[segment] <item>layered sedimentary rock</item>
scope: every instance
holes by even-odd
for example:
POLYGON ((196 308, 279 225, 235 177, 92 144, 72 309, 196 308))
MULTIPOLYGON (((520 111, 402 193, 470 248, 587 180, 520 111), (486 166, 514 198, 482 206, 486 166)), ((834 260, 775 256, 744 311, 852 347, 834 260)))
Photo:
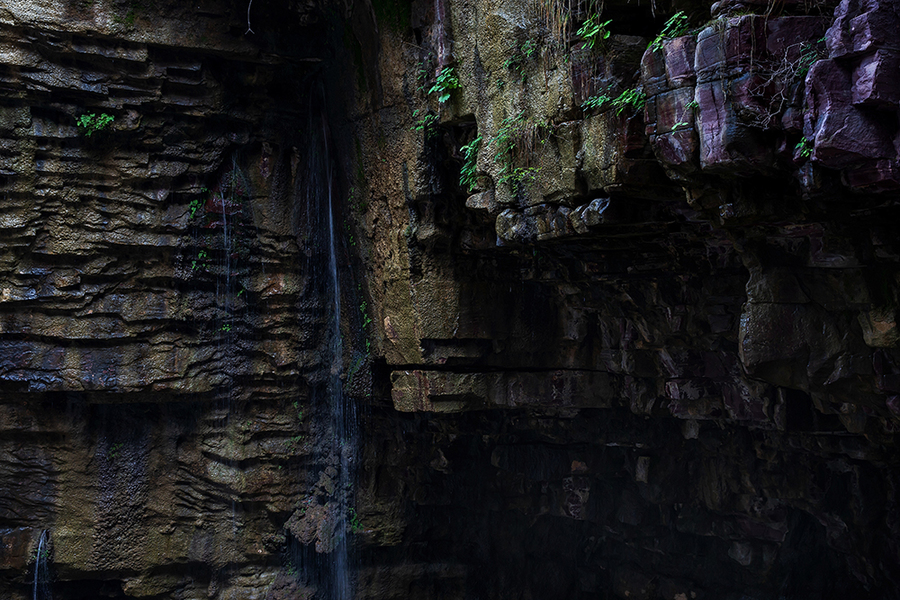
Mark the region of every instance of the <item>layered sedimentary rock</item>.
POLYGON ((675 2, 669 7, 606 2, 607 36, 590 47, 575 32, 590 12, 553 2, 455 0, 308 5, 302 2, 129 6, 98 1, 76 9, 64 3, 22 3, 2 8, 0 354, 0 584, 9 598, 30 596, 41 531, 49 531, 56 597, 243 598, 338 597, 337 564, 348 563, 355 598, 897 598, 898 530, 896 432, 900 422, 897 197, 896 6, 883 0, 841 3, 675 2), (335 398, 358 409, 360 448, 346 448, 333 423, 335 398), (687 27, 656 39, 677 10, 686 10, 687 27), (77 126, 91 114, 115 116, 106 127, 77 126), (341 374, 345 396, 330 394, 324 381, 341 374), (327 339, 338 311, 341 344, 327 339), (332 259, 340 271, 338 285, 325 274, 332 259), (337 560, 344 536, 355 551, 337 560), (341 483, 350 462, 356 484, 341 483))
POLYGON ((2 191, 0 226, 0 527, 2 597, 30 597, 37 538, 48 530, 54 597, 252 597, 267 589, 278 589, 286 544, 283 523, 301 502, 311 452, 309 386, 325 367, 322 282, 314 276, 323 254, 313 193, 311 118, 309 78, 319 61, 311 40, 282 45, 289 17, 292 36, 307 24, 301 6, 255 12, 269 39, 261 44, 244 35, 247 13, 223 3, 198 4, 9 3, 0 8, 0 184, 2 191))

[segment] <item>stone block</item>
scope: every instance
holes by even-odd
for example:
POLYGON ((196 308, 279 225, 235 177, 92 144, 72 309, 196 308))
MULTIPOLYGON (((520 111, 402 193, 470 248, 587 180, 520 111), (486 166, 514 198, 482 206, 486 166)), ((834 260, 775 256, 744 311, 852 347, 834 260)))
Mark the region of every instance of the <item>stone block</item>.
POLYGON ((607 198, 597 198, 589 203, 579 207, 569 213, 569 218, 572 228, 579 234, 587 233, 590 227, 597 226, 604 222, 606 213, 610 205, 610 200, 607 198))
POLYGON ((893 45, 896 38, 898 19, 895 3, 890 0, 843 0, 836 9, 833 23, 826 33, 826 44, 831 58, 849 58, 869 53, 880 47, 893 45))
POLYGON ((615 387, 609 375, 601 372, 572 370, 553 371, 548 374, 540 372, 467 373, 414 370, 393 372, 391 376, 392 389, 391 393, 395 409, 404 412, 460 412, 493 408, 554 407, 586 407, 601 408, 608 407, 615 396, 615 387))
POLYGON ((742 314, 739 335, 739 355, 748 373, 755 377, 776 385, 800 389, 806 389, 812 379, 820 376, 822 367, 830 364, 842 352, 844 335, 839 322, 825 313, 822 309, 808 304, 747 303, 742 314))
POLYGON ((30 558, 30 550, 33 544, 32 538, 39 533, 27 528, 19 528, 0 530, 0 571, 6 570, 17 571, 21 572, 25 570, 30 558))
POLYGON ((896 28, 898 23, 894 15, 885 10, 880 10, 878 9, 870 11, 850 20, 849 25, 852 45, 851 52, 857 55, 868 53, 877 48, 894 43, 897 33, 896 28))
POLYGON ((900 53, 887 50, 877 50, 875 53, 864 57, 853 71, 852 80, 852 101, 853 105, 874 106, 884 106, 897 107, 900 103, 900 53))
POLYGON ((778 61, 784 60, 791 63, 799 59, 804 49, 804 43, 813 44, 823 36, 830 22, 830 18, 811 16, 791 16, 769 19, 766 25, 766 51, 773 60, 778 61))
POLYGON ((578 170, 578 153, 581 147, 580 122, 570 121, 562 123, 555 127, 552 133, 546 129, 538 132, 534 141, 533 162, 538 169, 535 175, 535 186, 539 193, 531 196, 533 202, 554 201, 565 203, 569 199, 577 196, 579 191, 578 170))
POLYGON ((641 79, 643 87, 643 91, 650 97, 665 91, 670 87, 666 75, 666 67, 665 56, 662 50, 651 51, 649 50, 643 54, 641 62, 641 79))
POLYGON ((688 173, 697 171, 698 142, 693 125, 651 137, 651 143, 656 157, 665 167, 688 173))
POLYGON ((696 50, 696 40, 693 34, 664 41, 663 46, 666 75, 669 89, 674 89, 685 86, 692 86, 696 80, 694 65, 696 50))
POLYGON ((814 142, 813 159, 823 165, 832 168, 839 168, 870 159, 892 158, 896 154, 885 122, 872 114, 852 105, 851 75, 832 60, 821 60, 812 66, 806 78, 807 94, 806 102, 807 110, 804 127, 805 136, 814 142))
POLYGON ((850 166, 842 171, 844 182, 847 186, 857 190, 871 192, 882 192, 900 189, 900 166, 895 160, 882 159, 867 161, 861 164, 850 166))
POLYGON ((721 80, 698 84, 696 95, 698 106, 698 126, 701 168, 711 172, 726 171, 732 174, 746 174, 768 168, 772 162, 772 148, 762 137, 759 129, 752 129, 740 123, 735 110, 736 106, 731 100, 731 86, 729 82, 721 80))
POLYGON ((489 214, 495 214, 499 211, 498 206, 494 198, 494 192, 493 188, 488 190, 473 194, 468 197, 465 204, 468 209, 489 214))
POLYGON ((694 111, 690 104, 694 99, 694 87, 682 87, 656 95, 647 102, 645 116, 648 133, 660 135, 677 130, 694 130, 694 111))
POLYGON ((589 190, 604 189, 608 191, 623 186, 634 186, 636 193, 641 195, 651 181, 646 178, 646 171, 640 166, 648 143, 643 120, 643 111, 634 115, 618 115, 611 110, 584 120, 581 130, 581 151, 583 158, 581 173, 589 190))
POLYGON ((719 19, 702 31, 697 39, 694 65, 698 82, 706 82, 742 73, 753 64, 761 62, 765 54, 765 20, 762 16, 752 15, 719 19))

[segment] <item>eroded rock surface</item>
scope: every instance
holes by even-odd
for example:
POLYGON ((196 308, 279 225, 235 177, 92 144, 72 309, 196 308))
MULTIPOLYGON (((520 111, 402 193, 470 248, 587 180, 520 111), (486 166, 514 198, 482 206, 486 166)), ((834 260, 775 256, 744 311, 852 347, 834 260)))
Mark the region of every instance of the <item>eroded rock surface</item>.
POLYGON ((890 387, 896 365, 897 247, 890 230, 899 212, 893 179, 897 166, 893 47, 880 32, 894 27, 894 3, 876 1, 815 7, 787 4, 767 13, 761 3, 716 3, 712 21, 688 12, 696 25, 647 49, 658 30, 627 18, 624 3, 606 7, 611 37, 590 51, 577 38, 560 43, 552 19, 524 3, 480 3, 450 8, 455 65, 461 87, 445 107, 416 89, 416 71, 399 63, 436 68, 429 5, 412 3, 412 28, 424 51, 383 42, 384 111, 407 112, 421 144, 411 156, 407 133, 383 117, 369 122, 365 140, 385 136, 389 149, 368 155, 388 162, 368 172, 368 210, 360 224, 375 252, 368 264, 395 410, 415 414, 395 426, 391 467, 370 458, 371 543, 433 549, 418 574, 409 574, 387 592, 377 574, 364 575, 368 594, 403 597, 402 587, 430 581, 426 597, 457 597, 466 591, 483 597, 818 598, 836 594, 897 597, 897 533, 896 390, 890 387), (474 190, 462 189, 455 176, 465 163, 460 147, 481 136, 474 190), (398 483, 388 484, 387 468, 397 474, 407 506, 403 542, 387 522, 398 483), (414 127, 425 109, 441 119, 431 133, 414 127), (435 526, 427 531, 419 520, 425 509, 435 526), (439 575, 423 570, 434 561, 443 565, 439 575))
POLYGON ((589 49, 574 31, 590 15, 575 5, 568 20, 525 0, 455 2, 279 3, 127 6, 98 0, 78 10, 59 2, 18 3, 0 9, 0 393, 0 585, 8 598, 28 598, 41 531, 50 531, 56 597, 334 598, 335 550, 351 538, 350 575, 357 598, 896 598, 900 531, 896 445, 900 403, 897 153, 896 6, 889 1, 673 3, 667 15, 622 0, 605 3, 611 34, 589 49), (337 437, 325 381, 338 372, 361 440, 358 450, 337 437), (329 354, 329 247, 338 248, 342 361, 329 354), (648 47, 675 11, 684 9, 690 26, 648 47), (441 104, 438 74, 451 66, 460 81, 441 104), (88 135, 78 118, 113 114, 113 123, 88 135), (480 137, 476 161, 466 164, 463 146, 480 137), (357 475, 355 486, 340 484, 349 459, 357 475), (472 188, 458 183, 464 165, 475 177, 472 188))
POLYGON ((305 28, 302 6, 256 12, 270 39, 262 44, 243 36, 246 14, 221 2, 188 7, 177 3, 132 4, 7 3, 0 11, 0 213, 0 532, 3 542, 0 576, 3 598, 29 598, 40 533, 50 531, 54 597, 257 597, 268 589, 289 589, 275 581, 285 564, 285 521, 304 499, 304 481, 315 476, 310 391, 331 367, 323 353, 322 247, 319 218, 310 196, 315 135, 299 133, 312 119, 306 79, 321 60, 305 43, 284 44, 287 28, 305 28))

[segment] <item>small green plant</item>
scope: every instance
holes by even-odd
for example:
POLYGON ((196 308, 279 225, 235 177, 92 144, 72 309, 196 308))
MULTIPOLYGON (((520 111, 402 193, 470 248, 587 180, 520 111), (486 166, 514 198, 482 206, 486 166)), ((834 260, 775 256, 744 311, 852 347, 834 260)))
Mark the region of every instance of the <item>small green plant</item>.
MULTIPOLYGON (((512 48, 510 55, 503 63, 504 68, 515 72, 520 78, 523 83, 527 80, 527 63, 534 58, 537 50, 537 44, 534 40, 528 39, 521 46, 512 48)), ((498 79, 498 88, 502 89, 503 86, 498 79)))
POLYGON ((467 190, 468 193, 472 193, 477 186, 477 159, 482 135, 473 140, 468 144, 462 146, 461 150, 464 160, 460 173, 460 186, 467 190))
POLYGON ((424 61, 419 63, 416 73, 417 91, 422 94, 426 94, 427 85, 428 77, 429 72, 424 61))
POLYGON ((514 164, 516 155, 524 155, 527 159, 528 152, 525 152, 527 134, 531 127, 526 121, 524 110, 517 114, 504 118, 493 139, 495 152, 494 159, 501 167, 498 179, 498 183, 511 183, 514 187, 519 184, 534 181, 541 167, 526 166, 515 167, 514 164))
POLYGON ((77 119, 77 125, 85 136, 88 137, 97 132, 102 131, 108 127, 114 120, 114 116, 102 112, 99 116, 94 113, 80 115, 77 119))
POLYGON ((230 324, 225 324, 221 326, 220 331, 225 332, 230 332, 232 329, 232 325, 230 324))
POLYGON ((358 533, 363 531, 363 526, 354 508, 348 508, 348 518, 350 530, 353 533, 358 533))
POLYGON ((800 42, 800 57, 797 63, 796 71, 795 75, 796 79, 804 79, 812 65, 817 61, 827 56, 823 49, 826 37, 822 37, 814 42, 800 42))
POLYGON ((366 329, 373 321, 369 316, 367 312, 367 301, 362 301, 359 306, 359 310, 361 314, 362 321, 361 325, 362 329, 366 329))
POLYGON ((500 183, 511 183, 516 184, 532 182, 536 179, 540 171, 540 167, 517 167, 507 172, 499 178, 500 183))
POLYGON ((129 8, 124 17, 116 14, 113 18, 113 22, 124 25, 129 28, 133 27, 139 13, 145 10, 142 0, 133 0, 130 4, 129 8))
POLYGON ((683 11, 679 11, 667 20, 662 30, 652 42, 648 46, 648 50, 655 51, 662 49, 664 39, 679 37, 687 33, 689 27, 688 18, 683 11))
POLYGON ((685 109, 691 110, 695 110, 699 109, 699 104, 696 100, 692 100, 685 105, 685 109))
POLYGON ((204 206, 205 202, 200 199, 196 198, 191 201, 189 208, 190 210, 190 219, 193 219, 198 211, 204 206))
MULTIPOLYGON (((430 113, 425 113, 421 118, 417 120, 411 130, 423 132, 426 138, 430 138, 436 135, 436 126, 439 122, 439 118, 437 115, 430 113)), ((417 117, 420 111, 418 109, 413 112, 413 117, 417 117)))
POLYGON ((617 115, 621 115, 626 110, 630 109, 636 111, 642 108, 646 103, 646 96, 640 88, 631 88, 623 91, 619 96, 612 98, 608 95, 609 89, 605 92, 592 96, 582 103, 581 108, 586 111, 592 109, 599 108, 608 105, 615 110, 617 115))
POLYGON ((800 140, 794 147, 795 152, 802 158, 809 158, 812 154, 814 147, 813 142, 804 136, 800 140))
POLYGON ((198 254, 196 259, 192 261, 192 270, 197 270, 203 268, 207 268, 208 264, 206 260, 208 258, 208 254, 206 250, 199 250, 198 254))
POLYGON ((352 246, 356 245, 355 239, 352 232, 351 227, 349 222, 345 220, 344 223, 344 227, 347 233, 348 237, 348 243, 352 246))
POLYGON ((502 172, 511 170, 512 166, 512 154, 515 148, 516 143, 514 138, 516 133, 522 130, 525 117, 525 112, 524 110, 515 115, 504 118, 493 139, 495 151, 494 160, 502 165, 502 172))
POLYGON ((291 437, 288 444, 288 452, 294 453, 301 449, 302 444, 304 440, 304 436, 302 434, 298 434, 291 437))
POLYGON ((107 461, 111 462, 115 460, 120 454, 124 444, 118 441, 108 448, 106 456, 107 461))
POLYGON ((461 88, 458 78, 452 66, 447 66, 441 70, 434 85, 429 89, 428 94, 437 93, 439 103, 445 103, 449 100, 452 90, 461 88))
POLYGON ((356 189, 354 185, 350 187, 348 200, 353 209, 359 213, 363 213, 367 210, 368 204, 361 196, 362 196, 361 192, 356 189))
POLYGON ((577 31, 577 35, 584 39, 584 46, 593 50, 598 43, 602 47, 605 41, 610 37, 611 33, 608 28, 612 20, 608 20, 602 23, 598 23, 599 19, 599 15, 592 15, 587 19, 577 31))
POLYGON ((677 131, 681 129, 689 128, 690 126, 689 122, 680 121, 673 126, 672 131, 677 131))
POLYGON ((612 100, 610 97, 604 94, 598 94, 593 96, 592 96, 583 102, 581 106, 582 110, 587 111, 592 109, 599 108, 612 100))
POLYGON ((615 99, 611 103, 612 107, 616 109, 616 114, 621 115, 625 110, 629 109, 636 111, 642 108, 646 103, 646 96, 642 90, 638 88, 632 88, 624 91, 615 99))
POLYGON ((133 5, 124 16, 117 15, 113 16, 113 22, 118 24, 122 24, 129 28, 133 27, 137 17, 137 10, 139 6, 133 5))
POLYGON ((530 39, 524 42, 520 48, 520 50, 525 57, 529 59, 533 58, 537 50, 537 44, 534 40, 530 39))

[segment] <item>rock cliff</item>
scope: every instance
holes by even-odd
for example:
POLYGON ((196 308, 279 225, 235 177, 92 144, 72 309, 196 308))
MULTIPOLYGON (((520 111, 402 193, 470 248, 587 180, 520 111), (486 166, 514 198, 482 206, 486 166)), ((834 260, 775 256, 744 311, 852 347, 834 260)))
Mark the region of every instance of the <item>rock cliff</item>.
POLYGON ((323 2, 35 2, 0 7, 0 240, 0 589, 10 598, 32 597, 43 564, 55 598, 668 598, 898 598, 900 568, 897 433, 900 423, 900 333, 897 328, 900 190, 898 8, 887 0, 606 3, 518 0, 323 2))

